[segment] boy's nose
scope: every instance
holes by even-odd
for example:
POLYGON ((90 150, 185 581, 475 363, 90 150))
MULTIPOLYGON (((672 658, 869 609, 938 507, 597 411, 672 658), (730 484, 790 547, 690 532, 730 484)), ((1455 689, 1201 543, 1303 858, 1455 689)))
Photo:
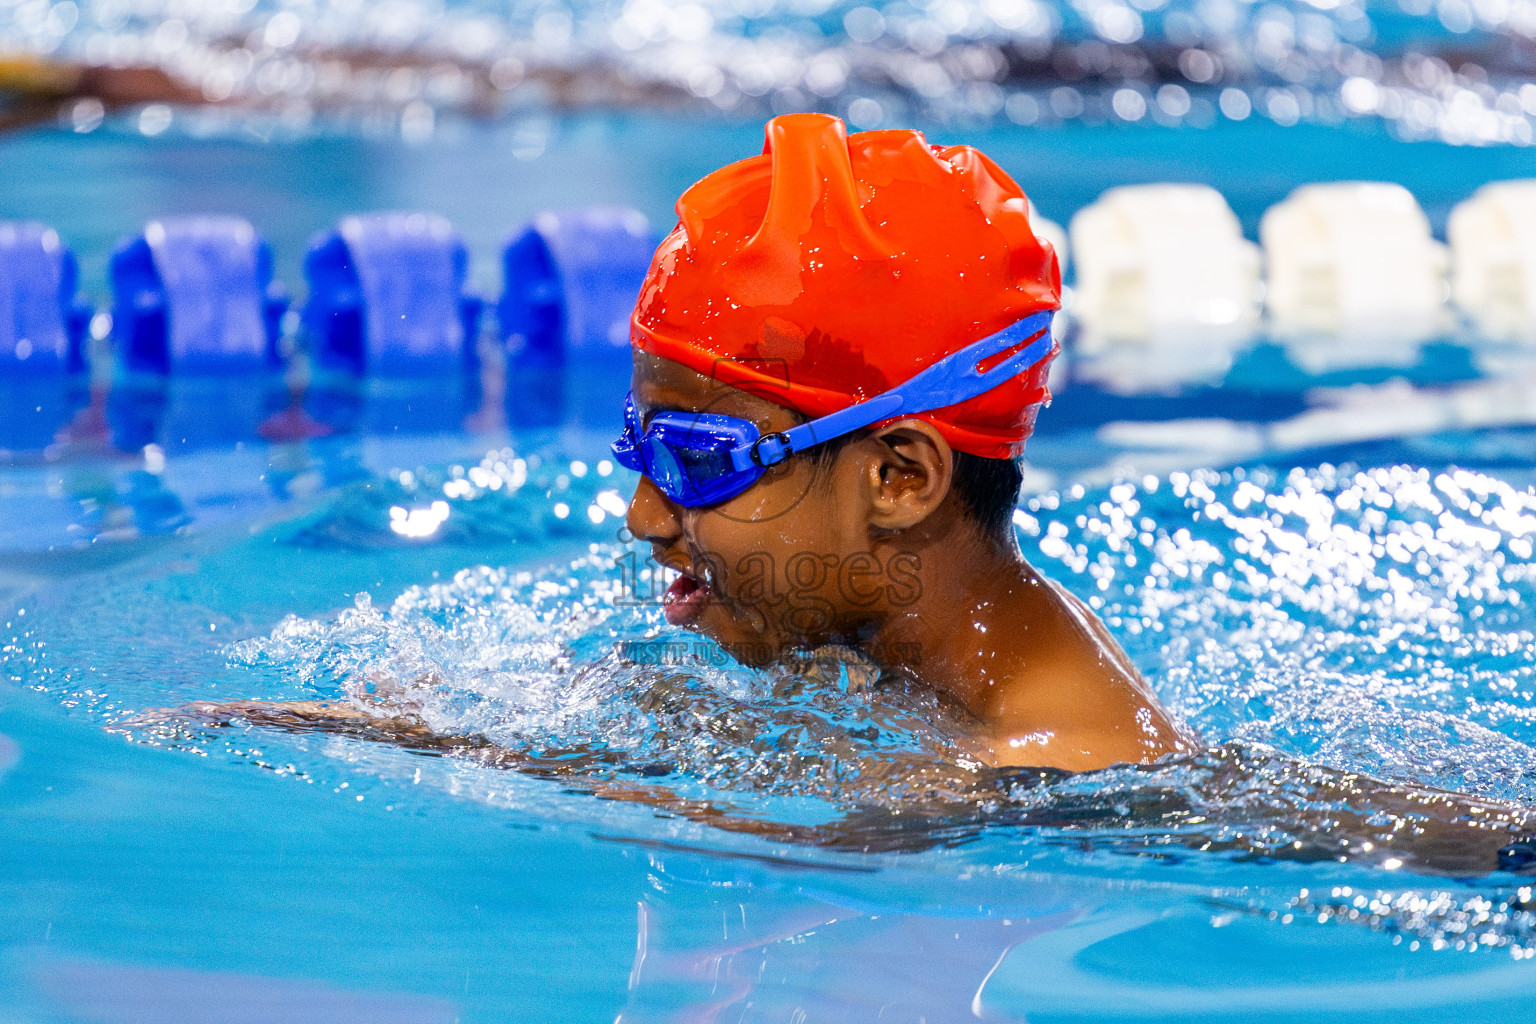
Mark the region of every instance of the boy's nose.
POLYGON ((630 502, 626 516, 626 527, 637 540, 666 545, 676 540, 682 534, 682 526, 677 507, 663 495, 649 478, 642 477, 630 502))

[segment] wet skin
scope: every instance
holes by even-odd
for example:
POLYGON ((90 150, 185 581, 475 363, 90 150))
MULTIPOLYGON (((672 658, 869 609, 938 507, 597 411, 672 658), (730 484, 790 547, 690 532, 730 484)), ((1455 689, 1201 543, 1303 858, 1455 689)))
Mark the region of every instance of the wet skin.
MULTIPOLYGON (((827 466, 805 452, 776 467, 745 492, 719 505, 689 510, 673 503, 643 477, 630 504, 626 525, 638 539, 650 542, 656 562, 684 573, 665 596, 668 621, 697 630, 747 661, 763 661, 783 652, 839 643, 858 648, 889 670, 907 673, 957 702, 978 723, 970 743, 976 757, 991 764, 1089 770, 1198 750, 1198 740, 1169 717, 1092 611, 1028 565, 1010 529, 989 537, 951 492, 954 453, 931 424, 910 418, 887 425, 844 446, 827 466)), ((643 422, 658 411, 709 412, 750 419, 764 432, 785 430, 800 422, 796 414, 765 399, 721 384, 670 360, 636 352, 632 381, 634 400, 643 422)))

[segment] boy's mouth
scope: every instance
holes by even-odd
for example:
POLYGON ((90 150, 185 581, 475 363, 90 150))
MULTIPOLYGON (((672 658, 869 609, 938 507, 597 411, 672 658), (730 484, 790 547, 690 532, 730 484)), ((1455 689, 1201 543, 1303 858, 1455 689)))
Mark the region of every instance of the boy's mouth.
POLYGON ((709 595, 708 582, 686 574, 680 574, 665 591, 662 601, 664 617, 670 626, 685 626, 697 619, 704 609, 709 595))

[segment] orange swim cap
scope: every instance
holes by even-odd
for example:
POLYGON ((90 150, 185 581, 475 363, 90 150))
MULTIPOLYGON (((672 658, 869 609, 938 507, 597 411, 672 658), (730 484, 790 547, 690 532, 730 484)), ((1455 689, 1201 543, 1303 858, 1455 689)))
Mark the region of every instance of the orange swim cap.
MULTIPOLYGON (((768 122, 764 154, 723 167, 689 188, 676 203, 679 222, 655 255, 632 319, 632 345, 810 416, 822 416, 872 397, 906 380, 944 356, 1042 310, 1059 308, 1060 276, 1055 252, 1030 228, 1027 201, 1016 182, 971 146, 931 147, 917 130, 885 130, 846 135, 843 122, 827 114, 793 114, 768 122)), ((925 414, 954 449, 993 459, 1018 455, 1048 394, 1045 381, 1052 353, 993 391, 925 414)))

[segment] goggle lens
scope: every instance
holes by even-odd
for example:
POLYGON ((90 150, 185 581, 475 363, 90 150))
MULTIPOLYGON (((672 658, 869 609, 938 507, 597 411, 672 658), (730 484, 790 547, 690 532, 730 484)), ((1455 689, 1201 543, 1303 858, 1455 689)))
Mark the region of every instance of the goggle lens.
POLYGON ((670 500, 687 508, 718 504, 746 490, 761 476, 762 470, 755 466, 743 470, 733 466, 731 450, 758 438, 758 427, 747 420, 714 414, 659 413, 643 431, 631 396, 625 400, 625 432, 611 446, 617 462, 642 473, 670 500))
POLYGON ((667 444, 656 438, 646 438, 643 447, 646 475, 672 500, 677 501, 690 490, 686 471, 667 444))

